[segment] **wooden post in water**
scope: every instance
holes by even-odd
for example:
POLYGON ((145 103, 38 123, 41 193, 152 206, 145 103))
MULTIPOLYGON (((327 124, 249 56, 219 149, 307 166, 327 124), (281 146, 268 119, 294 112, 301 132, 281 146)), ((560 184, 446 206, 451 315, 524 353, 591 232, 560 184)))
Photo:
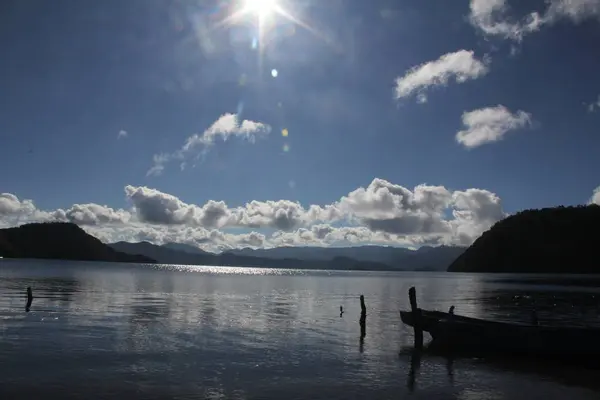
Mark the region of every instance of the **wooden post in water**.
POLYGON ((361 310, 361 320, 365 318, 366 318, 366 307, 364 297, 364 295, 362 295, 360 296, 361 310))
POLYGON ((33 298, 32 291, 31 287, 27 287, 27 298, 26 311, 27 313, 28 311, 29 313, 33 298))
POLYGON ((416 349, 421 349, 423 345, 423 333, 421 321, 421 310, 417 306, 416 294, 416 290, 413 286, 409 290, 409 298, 413 317, 414 333, 414 345, 416 349))
POLYGON ((535 309, 533 309, 531 313, 531 321, 532 325, 537 326, 538 326, 539 323, 537 313, 535 309))
POLYGON ((366 335, 366 307, 363 294, 360 296, 361 310, 361 314, 359 324, 360 322, 360 327, 361 331, 360 336, 360 347, 359 349, 361 353, 363 352, 364 340, 364 339, 366 335))

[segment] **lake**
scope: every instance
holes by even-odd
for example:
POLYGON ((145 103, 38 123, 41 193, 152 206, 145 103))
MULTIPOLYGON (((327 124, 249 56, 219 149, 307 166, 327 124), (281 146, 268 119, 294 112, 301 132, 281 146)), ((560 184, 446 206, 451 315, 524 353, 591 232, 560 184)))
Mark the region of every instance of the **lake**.
POLYGON ((400 323, 398 309, 408 309, 408 287, 416 286, 419 307, 446 310, 454 304, 457 314, 494 319, 527 321, 535 305, 541 323, 591 325, 600 326, 600 276, 575 277, 454 274, 444 273, 311 271, 220 267, 203 267, 8 260, 0 260, 0 398, 85 398, 296 399, 513 399, 600 399, 600 373, 533 361, 462 358, 449 359, 426 354, 419 360, 411 355, 412 331, 400 323), (367 308, 366 336, 360 341, 360 294, 365 296, 367 308), (31 286, 35 297, 30 312, 25 313, 26 287, 31 286), (339 306, 346 311, 340 317, 339 306))

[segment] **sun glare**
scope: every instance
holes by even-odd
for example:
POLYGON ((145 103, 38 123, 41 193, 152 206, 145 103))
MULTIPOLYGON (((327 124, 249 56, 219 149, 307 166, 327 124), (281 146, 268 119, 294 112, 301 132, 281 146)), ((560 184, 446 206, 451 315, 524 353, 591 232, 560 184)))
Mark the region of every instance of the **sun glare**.
MULTIPOLYGON (((236 0, 232 3, 236 5, 233 9, 231 13, 215 25, 216 27, 238 23, 241 21, 255 21, 257 29, 256 35, 252 38, 252 49, 257 49, 262 58, 262 55, 265 43, 264 36, 270 32, 274 26, 278 24, 277 19, 283 19, 301 27, 322 38, 320 34, 308 25, 293 15, 283 4, 290 7, 294 1, 288 0, 236 0)), ((277 71, 273 70, 272 73, 273 77, 277 77, 277 71)))
POLYGON ((266 18, 274 12, 277 8, 277 4, 276 0, 245 0, 245 7, 247 11, 252 12, 258 15, 258 17, 262 19, 266 18))

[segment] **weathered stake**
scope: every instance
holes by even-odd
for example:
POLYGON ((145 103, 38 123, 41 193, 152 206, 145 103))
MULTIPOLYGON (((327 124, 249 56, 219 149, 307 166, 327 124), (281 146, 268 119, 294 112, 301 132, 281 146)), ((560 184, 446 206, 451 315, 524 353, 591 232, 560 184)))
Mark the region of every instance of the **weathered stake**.
POLYGON ((361 310, 361 314, 359 323, 360 323, 361 334, 360 335, 360 347, 359 349, 361 353, 363 352, 364 340, 364 339, 366 335, 366 307, 363 294, 360 296, 361 310))
POLYGON ((537 313, 535 309, 533 309, 531 313, 531 321, 532 325, 537 326, 539 325, 538 317, 537 313))
POLYGON ((27 287, 27 298, 26 311, 27 313, 28 311, 29 313, 33 298, 32 291, 31 287, 27 287))
POLYGON ((411 311, 413 315, 414 327, 414 345, 416 349, 421 349, 423 345, 423 333, 421 319, 421 310, 417 306, 416 294, 416 290, 413 286, 409 290, 409 298, 411 307, 411 311))
POLYGON ((361 319, 362 319, 366 317, 366 307, 364 297, 364 295, 362 295, 360 296, 361 310, 361 319))

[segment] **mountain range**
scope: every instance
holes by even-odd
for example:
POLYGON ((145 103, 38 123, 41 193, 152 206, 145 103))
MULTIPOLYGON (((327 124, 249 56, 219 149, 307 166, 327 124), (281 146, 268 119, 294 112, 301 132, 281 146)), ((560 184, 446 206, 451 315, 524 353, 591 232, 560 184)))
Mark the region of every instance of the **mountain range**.
POLYGON ((86 232, 77 225, 70 223, 34 223, 6 229, 0 229, 0 257, 11 258, 30 258, 150 263, 219 266, 342 270, 423 271, 428 270, 443 271, 466 249, 459 247, 422 247, 417 250, 382 246, 369 246, 332 248, 314 247, 284 247, 254 250, 249 248, 229 251, 218 254, 210 253, 191 245, 180 243, 169 243, 158 245, 147 242, 121 242, 106 244, 86 232))
POLYGON ((35 258, 194 265, 349 270, 426 271, 527 273, 598 273, 596 247, 600 240, 600 231, 596 228, 600 222, 600 205, 587 205, 574 207, 560 207, 521 211, 498 222, 476 240, 469 248, 445 246, 435 247, 423 246, 416 250, 383 246, 342 247, 281 247, 269 249, 238 249, 216 254, 182 243, 169 243, 158 245, 147 242, 119 242, 106 245, 73 223, 33 223, 14 228, 0 229, 0 257, 11 258, 35 258))
POLYGON ((448 246, 432 247, 425 246, 415 250, 382 246, 345 247, 339 248, 305 247, 281 247, 269 249, 252 249, 248 248, 228 251, 220 254, 209 253, 190 245, 175 243, 169 243, 162 245, 157 245, 147 242, 132 243, 128 242, 119 242, 108 244, 115 250, 134 255, 141 255, 154 259, 159 263, 193 265, 220 265, 289 268, 325 269, 391 270, 445 271, 448 265, 464 252, 465 248, 448 246))

